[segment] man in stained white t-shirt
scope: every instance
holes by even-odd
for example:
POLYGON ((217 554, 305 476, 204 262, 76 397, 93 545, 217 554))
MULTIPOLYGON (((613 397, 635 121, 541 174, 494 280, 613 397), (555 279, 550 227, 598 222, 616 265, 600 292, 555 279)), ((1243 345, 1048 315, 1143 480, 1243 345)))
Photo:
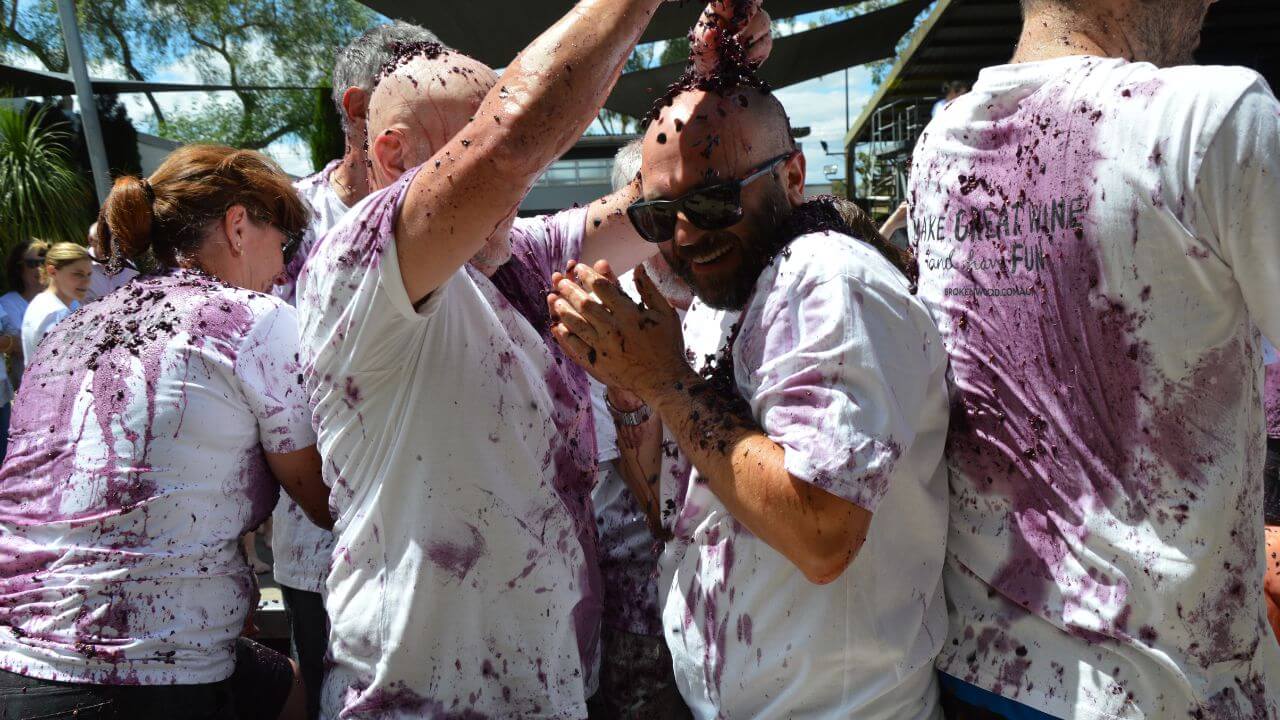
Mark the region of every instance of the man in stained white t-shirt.
POLYGON ((561 355, 548 333, 545 299, 552 274, 577 256, 606 257, 622 268, 632 266, 654 251, 636 237, 622 210, 636 194, 635 186, 587 207, 544 218, 515 219, 516 208, 540 173, 578 138, 595 116, 659 0, 603 0, 579 5, 516 58, 501 79, 482 63, 442 47, 423 44, 387 66, 370 102, 368 118, 374 194, 353 209, 318 246, 299 279, 303 356, 335 511, 337 540, 326 585, 332 660, 322 695, 326 718, 409 718, 472 714, 499 717, 583 718, 593 686, 598 645, 600 593, 590 492, 597 463, 586 375, 561 355))
MULTIPOLYGON (((659 418, 694 468, 692 479, 662 478, 660 522, 673 534, 663 554, 664 628, 681 692, 696 718, 931 720, 941 718, 933 663, 944 638, 946 616, 941 584, 946 518, 946 478, 942 459, 947 423, 945 355, 936 327, 899 268, 869 244, 854 237, 833 199, 805 202, 805 165, 778 99, 754 87, 685 90, 658 111, 644 139, 643 201, 629 210, 639 232, 653 242, 697 295, 682 330, 676 313, 642 272, 636 272, 643 308, 585 264, 574 267, 576 282, 560 277, 549 305, 561 321, 552 330, 572 357, 602 382, 634 392, 646 405, 631 412, 659 418)), ((651 447, 646 465, 659 462, 651 447)))
MULTIPOLYGON (((296 281, 316 243, 357 203, 370 193, 366 149, 366 117, 368 101, 383 65, 392 60, 406 44, 439 41, 433 33, 401 20, 371 28, 339 51, 333 72, 333 101, 344 131, 345 155, 330 162, 321 170, 293 184, 312 214, 300 246, 284 270, 285 283, 274 286, 273 293, 290 303, 295 302, 296 281)), ((305 679, 309 718, 318 718, 320 690, 324 675, 324 657, 328 643, 328 628, 322 594, 333 545, 333 533, 314 525, 291 498, 284 497, 272 514, 273 577, 280 586, 289 618, 294 653, 305 679)))
POLYGON ((1258 74, 1241 68, 1187 66, 1209 6, 1208 0, 1026 0, 1026 25, 1012 64, 984 69, 970 94, 957 99, 928 127, 916 150, 910 193, 913 243, 919 252, 921 298, 929 305, 945 337, 954 380, 949 462, 953 472, 947 580, 951 632, 939 662, 953 712, 962 717, 1102 719, 1267 718, 1280 717, 1280 650, 1268 631, 1263 600, 1263 434, 1261 333, 1280 339, 1275 293, 1280 284, 1280 104, 1258 74))

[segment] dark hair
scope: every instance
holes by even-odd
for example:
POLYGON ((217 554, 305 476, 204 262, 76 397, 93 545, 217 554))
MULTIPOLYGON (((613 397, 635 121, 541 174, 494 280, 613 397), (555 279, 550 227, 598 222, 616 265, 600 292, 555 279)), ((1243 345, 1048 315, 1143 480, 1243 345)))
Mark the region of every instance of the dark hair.
POLYGON ((25 292, 24 281, 24 259, 26 254, 33 246, 40 248, 42 257, 47 251, 49 246, 46 242, 36 239, 29 239, 15 245, 9 252, 6 262, 5 272, 9 290, 15 291, 21 294, 25 292))
POLYGON ((416 25, 397 20, 391 23, 373 27, 352 41, 338 53, 332 76, 332 100, 345 132, 350 132, 349 121, 343 106, 343 96, 350 87, 358 87, 372 94, 383 67, 397 56, 405 45, 440 44, 439 38, 433 33, 416 25))
POLYGON ((214 145, 188 145, 174 151, 149 179, 127 176, 117 179, 99 215, 96 249, 99 260, 108 260, 108 268, 118 268, 123 258, 140 258, 152 252, 161 266, 174 267, 179 255, 193 254, 204 240, 211 223, 223 217, 229 208, 242 204, 256 222, 273 224, 289 236, 301 233, 307 220, 307 210, 285 174, 274 162, 258 152, 214 145))

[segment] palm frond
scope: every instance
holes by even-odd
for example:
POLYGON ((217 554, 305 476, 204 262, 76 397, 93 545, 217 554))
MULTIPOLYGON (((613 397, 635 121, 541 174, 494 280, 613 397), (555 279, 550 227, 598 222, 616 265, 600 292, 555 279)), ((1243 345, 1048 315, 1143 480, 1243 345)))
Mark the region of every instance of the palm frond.
POLYGON ((45 124, 46 107, 31 113, 0 107, 0 253, 5 253, 15 244, 32 237, 55 241, 64 240, 84 242, 89 196, 87 182, 75 171, 67 148, 72 137, 65 123, 50 125, 45 124))

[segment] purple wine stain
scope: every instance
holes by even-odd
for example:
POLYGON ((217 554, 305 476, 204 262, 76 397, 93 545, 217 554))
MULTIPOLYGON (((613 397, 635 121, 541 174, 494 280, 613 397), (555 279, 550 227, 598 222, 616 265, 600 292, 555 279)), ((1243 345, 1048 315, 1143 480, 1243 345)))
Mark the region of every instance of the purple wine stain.
POLYGON ((604 591, 600 571, 597 528, 590 493, 596 479, 596 443, 587 372, 564 355, 551 333, 545 299, 552 274, 564 270, 559 258, 577 256, 565 245, 570 241, 557 226, 568 222, 585 224, 585 210, 574 210, 566 217, 549 217, 539 221, 547 224, 549 246, 534 242, 524 233, 513 233, 512 258, 489 278, 502 296, 535 330, 550 353, 552 360, 543 378, 552 402, 549 435, 557 440, 545 453, 543 464, 551 473, 551 484, 566 509, 575 529, 574 541, 580 546, 584 559, 575 582, 581 597, 570 613, 578 639, 579 653, 586 673, 596 666, 604 591))
POLYGON ((1018 282, 1032 291, 1023 295, 948 294, 942 302, 951 327, 948 345, 956 387, 948 455, 970 480, 959 487, 952 505, 981 506, 985 495, 1007 500, 1013 553, 988 582, 1001 596, 1033 613, 1056 618, 1067 608, 1087 609, 1097 627, 1076 626, 1066 619, 1066 630, 1091 642, 1132 638, 1127 627, 1129 584, 1125 577, 1091 567, 1081 574, 1074 548, 1089 537, 1088 521, 1108 512, 1124 523, 1152 522, 1172 533, 1186 519, 1186 503, 1207 480, 1203 469, 1234 442, 1211 430, 1228 426, 1246 385, 1245 349, 1234 340, 1210 352, 1184 376, 1172 381, 1158 372, 1148 344, 1139 337, 1148 311, 1135 309, 1108 284, 1101 252, 1099 152, 1095 139, 1104 115, 1088 102, 1042 91, 969 133, 976 151, 966 169, 934 168, 955 178, 947 198, 958 248, 974 259, 997 262, 955 264, 951 282, 962 287, 999 288, 1018 282), (1000 260, 1016 245, 1025 250, 1038 243, 1044 261, 1022 271, 1000 260))
POLYGON ((439 568, 454 576, 459 582, 464 581, 471 570, 487 550, 485 539, 479 529, 470 523, 466 523, 470 537, 457 542, 443 541, 432 542, 427 549, 428 558, 439 568))
MULTIPOLYGON (((87 582, 78 587, 68 586, 65 575, 84 565, 102 565, 127 573, 135 566, 145 571, 150 549, 162 541, 145 532, 154 504, 177 490, 150 459, 157 445, 182 442, 187 386, 162 387, 161 375, 173 362, 195 364, 218 357, 231 367, 252 325, 252 312, 245 303, 252 292, 234 289, 198 273, 176 271, 156 276, 144 276, 75 313, 54 328, 28 368, 22 389, 14 404, 8 457, 0 471, 0 523, 14 530, 0 541, 0 620, 17 635, 32 635, 37 627, 46 644, 65 646, 93 661, 86 671, 95 683, 125 684, 139 681, 125 646, 140 619, 174 612, 165 590, 150 591, 135 581, 87 582), (78 539, 65 547, 46 548, 23 535, 46 535, 59 527, 78 539), (43 617, 60 616, 53 627, 43 617), (68 621, 67 608, 74 607, 74 618, 68 621)), ((229 497, 246 500, 245 526, 224 530, 233 536, 260 522, 269 512, 277 489, 258 457, 229 497)), ((161 656, 157 662, 173 665, 173 653, 161 656)))

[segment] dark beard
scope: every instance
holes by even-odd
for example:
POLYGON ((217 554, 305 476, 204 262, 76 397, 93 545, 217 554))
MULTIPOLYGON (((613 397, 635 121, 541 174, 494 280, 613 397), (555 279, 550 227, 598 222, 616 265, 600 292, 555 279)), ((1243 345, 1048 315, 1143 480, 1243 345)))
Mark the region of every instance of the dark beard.
POLYGON ((715 309, 737 311, 743 310, 753 294, 757 280, 763 271, 794 237, 785 234, 784 227, 791 210, 783 190, 775 184, 764 199, 763 206, 754 215, 751 224, 756 230, 748 240, 729 232, 743 257, 738 272, 711 293, 699 286, 700 280, 692 271, 692 265, 682 257, 668 258, 668 263, 676 274, 691 288, 702 303, 715 309))

